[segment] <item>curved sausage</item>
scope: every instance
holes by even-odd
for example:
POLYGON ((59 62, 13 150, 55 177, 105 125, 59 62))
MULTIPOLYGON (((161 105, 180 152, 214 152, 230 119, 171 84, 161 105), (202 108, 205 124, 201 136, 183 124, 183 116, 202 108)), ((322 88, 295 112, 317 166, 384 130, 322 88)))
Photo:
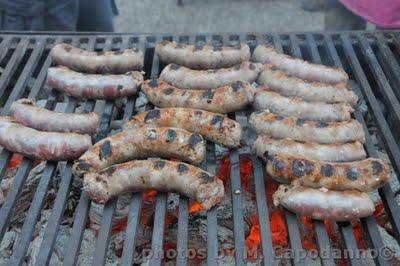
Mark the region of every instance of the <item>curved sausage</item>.
POLYGON ((155 50, 159 58, 166 63, 173 63, 193 69, 211 69, 231 67, 244 61, 249 61, 250 57, 250 47, 246 44, 241 44, 233 46, 215 46, 206 44, 204 45, 197 45, 177 44, 176 42, 164 41, 157 44, 155 50))
POLYGON ((341 144, 321 144, 313 142, 299 142, 289 139, 274 139, 266 135, 260 135, 254 143, 253 148, 254 153, 261 157, 265 157, 265 154, 276 154, 278 153, 311 159, 315 160, 332 162, 353 161, 366 158, 366 153, 361 142, 356 142, 341 144))
POLYGON ((62 113, 48 110, 44 108, 36 107, 35 99, 19 99, 12 104, 10 108, 10 116, 17 122, 24 125, 41 131, 60 132, 72 132, 86 134, 90 135, 95 133, 98 127, 99 119, 96 113, 92 112, 83 114, 71 113, 62 113))
POLYGON ((285 71, 289 74, 306 80, 313 81, 329 83, 333 84, 342 82, 347 83, 348 79, 348 75, 343 69, 339 68, 329 67, 324 65, 311 63, 298 58, 295 58, 285 54, 278 53, 273 47, 266 45, 258 45, 254 51, 252 57, 254 61, 266 64, 272 64, 277 68, 285 71))
POLYGON ((352 119, 347 121, 335 122, 326 122, 306 120, 293 117, 283 117, 272 113, 267 110, 254 112, 252 113, 249 119, 249 123, 252 129, 259 134, 266 134, 276 138, 289 138, 297 141, 310 142, 316 142, 324 144, 335 143, 345 143, 354 141, 365 142, 365 135, 362 125, 356 120, 352 119))
POLYGON ((9 117, 0 117, 0 145, 12 152, 19 153, 29 158, 52 161, 64 161, 75 160, 81 155, 92 145, 90 136, 74 133, 44 132, 24 126, 15 122, 9 117))
POLYGON ((332 191, 325 189, 320 189, 308 188, 300 186, 292 186, 280 185, 278 189, 273 196, 275 206, 281 205, 287 209, 298 214, 310 217, 313 219, 322 220, 344 221, 348 221, 365 217, 372 215, 375 210, 374 204, 367 193, 361 192, 355 190, 345 191, 332 191))
POLYGON ((175 64, 168 64, 163 70, 160 75, 160 79, 178 88, 193 89, 213 89, 231 84, 239 80, 251 82, 254 82, 262 68, 262 64, 248 62, 244 62, 233 67, 220 69, 200 70, 194 70, 175 64))
POLYGON ((163 108, 140 113, 134 116, 124 127, 124 129, 143 127, 173 127, 182 128, 194 133, 197 133, 202 135, 209 140, 229 148, 235 148, 241 146, 242 129, 239 123, 223 115, 197 109, 183 108, 163 108))
POLYGON ((345 163, 329 163, 301 158, 295 156, 280 154, 275 155, 269 155, 267 158, 266 171, 270 176, 279 182, 288 183, 298 179, 301 184, 307 187, 320 188, 324 188, 334 190, 356 190, 364 192, 368 192, 381 187, 387 183, 390 177, 389 172, 389 167, 382 161, 378 159, 370 158, 360 161, 345 163))
POLYGON ((130 72, 119 75, 84 74, 82 73, 76 72, 65 67, 49 67, 47 75, 47 81, 48 85, 61 91, 66 93, 71 96, 78 98, 91 99, 106 99, 111 100, 122 97, 128 97, 134 95, 143 81, 143 75, 139 72, 130 72))
POLYGON ((283 116, 294 116, 301 119, 318 120, 326 122, 343 121, 351 119, 351 113, 355 111, 350 105, 343 103, 337 104, 315 103, 306 102, 297 97, 285 97, 275 92, 266 89, 262 89, 256 92, 254 102, 254 107, 258 110, 262 110, 267 109, 276 114, 283 116))
POLYGON ((172 107, 180 107, 200 109, 217 113, 228 113, 244 109, 247 105, 253 101, 254 93, 254 88, 247 82, 238 81, 230 85, 220 87, 216 89, 200 90, 180 89, 170 85, 166 82, 155 79, 145 81, 141 88, 150 102, 156 106, 161 108, 172 107))
POLYGON ((62 43, 63 44, 58 44, 53 47, 50 53, 52 60, 57 64, 65 66, 76 71, 87 73, 98 73, 103 74, 107 73, 120 74, 135 70, 142 70, 143 66, 143 53, 138 49, 127 49, 123 51, 117 51, 93 52, 74 47, 68 44, 62 43))
POLYGON ((203 209, 208 210, 215 205, 220 202, 224 194, 224 188, 223 183, 220 179, 201 169, 191 165, 183 163, 158 159, 151 159, 149 160, 138 160, 132 161, 122 164, 115 165, 105 169, 99 173, 93 172, 89 173, 84 176, 84 189, 90 198, 97 203, 104 203, 111 198, 119 195, 125 192, 132 191, 132 192, 143 191, 150 189, 166 192, 173 192, 194 199, 202 205, 203 209))
POLYGON ((152 157, 177 158, 190 163, 198 165, 204 160, 206 151, 205 142, 201 135, 178 128, 139 128, 135 129, 127 130, 106 138, 96 143, 75 162, 73 169, 75 175, 80 176, 85 172, 101 170, 114 164, 121 163, 134 159, 152 157))
POLYGON ((332 84, 317 82, 311 82, 292 76, 287 75, 284 71, 277 70, 270 66, 266 66, 260 74, 258 78, 258 83, 264 85, 272 90, 277 92, 284 96, 296 96, 304 100, 304 101, 315 102, 336 103, 341 102, 347 103, 353 106, 357 104, 358 98, 356 94, 352 90, 347 88, 347 84, 345 83, 332 84))

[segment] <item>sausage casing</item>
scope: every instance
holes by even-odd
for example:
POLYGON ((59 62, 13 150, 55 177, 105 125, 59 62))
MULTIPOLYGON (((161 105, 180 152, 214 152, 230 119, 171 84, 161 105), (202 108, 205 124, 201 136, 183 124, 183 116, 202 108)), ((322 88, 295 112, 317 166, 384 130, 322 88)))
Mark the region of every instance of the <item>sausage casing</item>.
POLYGON ((49 67, 47 75, 47 81, 48 85, 66 93, 71 96, 78 98, 91 99, 106 99, 111 100, 122 97, 128 97, 134 95, 143 81, 143 75, 139 72, 129 72, 124 74, 118 75, 83 74, 83 73, 76 72, 65 67, 49 67))
POLYGON ((287 155, 291 155, 310 159, 331 162, 336 162, 360 160, 366 158, 366 153, 361 142, 355 142, 340 144, 321 144, 313 142, 299 142, 289 139, 274 139, 266 135, 259 135, 253 145, 253 149, 254 153, 261 157, 265 157, 265 154, 275 154, 279 153, 287 155))
POLYGON ((289 183, 297 179, 301 184, 307 187, 320 188, 324 188, 334 190, 356 190, 364 192, 368 192, 381 187, 387 183, 390 177, 389 172, 389 167, 385 163, 378 159, 370 158, 361 161, 341 163, 328 163, 315 160, 311 160, 283 154, 277 154, 267 156, 266 170, 269 175, 276 180, 282 183, 289 183))
POLYGON ((10 108, 10 116, 17 122, 24 125, 41 131, 60 132, 72 132, 86 134, 90 135, 95 133, 98 127, 99 119, 96 113, 92 112, 83 114, 71 113, 64 113, 48 110, 44 108, 36 107, 34 99, 20 99, 13 103, 10 108))
POLYGON ((166 63, 174 63, 193 69, 211 69, 231 67, 244 61, 249 61, 250 57, 250 47, 246 44, 242 44, 234 46, 227 46, 199 45, 178 44, 170 41, 164 41, 157 44, 155 50, 159 58, 166 63))
POLYGON ((367 193, 361 192, 355 190, 341 191, 335 191, 324 189, 317 189, 300 186, 294 186, 280 185, 278 189, 273 196, 275 206, 276 205, 281 205, 287 209, 298 214, 310 217, 313 219, 322 220, 344 221, 348 221, 372 215, 375 210, 374 204, 367 193))
POLYGON ((9 117, 0 117, 0 145, 12 152, 19 153, 31 159, 38 159, 52 161, 64 161, 75 160, 81 155, 92 145, 90 136, 74 133, 45 132, 30 128, 15 122, 9 117))
POLYGON ((266 64, 272 64, 277 68, 285 71, 289 74, 306 80, 313 81, 329 83, 339 83, 343 82, 347 83, 348 79, 348 75, 343 69, 339 68, 329 67, 324 65, 311 63, 298 58, 295 58, 285 54, 278 53, 273 47, 266 45, 258 45, 253 53, 253 61, 254 61, 266 64))
POLYGON ((202 90, 179 89, 163 81, 154 79, 145 81, 141 88, 150 102, 156 106, 161 108, 172 107, 180 107, 200 109, 217 113, 228 113, 244 109, 247 105, 253 101, 254 93, 253 87, 247 82, 238 81, 232 84, 214 89, 202 90))
POLYGON ((230 68, 202 70, 194 70, 175 64, 168 64, 163 70, 160 75, 160 79, 178 88, 191 89, 213 89, 231 84, 239 80, 250 82, 254 82, 262 68, 262 64, 247 62, 242 62, 242 63, 230 68))
POLYGON ((73 167, 74 175, 81 176, 84 172, 101 170, 111 165, 125 162, 134 159, 152 157, 177 158, 190 163, 198 165, 204 160, 206 151, 205 142, 201 135, 178 128, 138 128, 136 129, 126 130, 104 139, 96 143, 77 160, 73 167))
POLYGON ((303 119, 314 120, 318 120, 326 122, 343 121, 351 119, 351 113, 355 111, 351 106, 345 103, 330 104, 317 102, 306 102, 297 97, 287 97, 283 96, 278 93, 266 89, 262 89, 257 91, 254 98, 254 107, 258 110, 263 110, 267 109, 276 114, 283 116, 294 116, 303 119))
POLYGON ((120 74, 135 70, 142 70, 143 66, 143 53, 137 49, 127 49, 123 51, 114 51, 96 52, 88 51, 74 47, 68 44, 62 43, 63 44, 58 44, 53 47, 50 53, 52 60, 56 63, 67 67, 76 71, 87 73, 99 73, 103 74, 107 73, 120 74))
POLYGON ((353 106, 357 104, 358 98, 356 94, 352 90, 347 88, 347 84, 343 83, 333 84, 317 82, 311 82, 292 76, 287 75, 284 71, 274 69, 270 66, 266 66, 260 74, 258 78, 258 83, 267 87, 279 93, 284 96, 296 96, 306 101, 313 102, 335 103, 342 102, 348 103, 353 106))
POLYGON ((87 173, 84 177, 84 189, 91 199, 98 203, 103 203, 113 197, 125 192, 132 191, 132 192, 143 191, 150 189, 167 192, 174 192, 194 199, 202 205, 203 209, 208 210, 213 206, 218 203, 224 195, 224 186, 221 180, 207 172, 197 167, 185 163, 156 159, 148 160, 136 160, 121 164, 115 165, 105 169, 99 173, 95 172, 87 173))
POLYGON ((217 143, 229 148, 239 147, 241 145, 242 129, 239 123, 223 115, 197 109, 185 108, 164 108, 143 112, 136 115, 124 126, 124 129, 143 127, 171 127, 182 128, 194 133, 200 134, 210 141, 217 143))
POLYGON ((365 142, 365 136, 363 126, 356 120, 352 119, 347 121, 335 122, 326 122, 306 120, 291 116, 292 117, 283 117, 272 113, 267 110, 262 111, 257 111, 252 113, 249 119, 249 123, 252 129, 259 134, 266 134, 276 138, 289 138, 298 141, 311 142, 315 142, 327 144, 332 143, 345 143, 354 141, 365 142))

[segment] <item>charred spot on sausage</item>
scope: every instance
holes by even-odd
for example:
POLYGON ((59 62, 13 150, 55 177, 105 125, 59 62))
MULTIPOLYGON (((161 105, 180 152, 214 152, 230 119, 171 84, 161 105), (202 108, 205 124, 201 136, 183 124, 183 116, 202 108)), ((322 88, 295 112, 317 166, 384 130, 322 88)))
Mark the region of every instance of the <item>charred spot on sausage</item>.
POLYGON ((284 162, 278 159, 273 159, 272 162, 273 169, 276 171, 281 171, 283 170, 285 165, 284 162))
POLYGON ((170 65, 170 69, 173 70, 178 70, 180 67, 178 64, 172 63, 170 65))
POLYGON ((239 91, 242 87, 242 82, 240 81, 238 81, 233 84, 231 86, 234 92, 235 92, 239 91))
POLYGON ((150 82, 148 83, 151 88, 154 88, 158 86, 158 82, 156 78, 152 78, 150 82))
POLYGON ((282 120, 285 118, 283 116, 277 115, 275 116, 276 120, 282 120))
POLYGON ((124 53, 124 51, 122 50, 118 50, 120 51, 115 51, 113 52, 115 56, 116 55, 120 55, 124 53))
POLYGON ((123 85, 117 85, 117 91, 121 91, 123 89, 123 85))
POLYGON ((78 163, 77 168, 83 171, 89 171, 92 167, 92 165, 81 160, 78 160, 78 163))
POLYGON ((203 172, 199 175, 201 176, 199 177, 207 182, 211 181, 213 178, 213 177, 204 172, 203 172))
POLYGON ((166 137, 166 141, 169 142, 173 141, 177 136, 176 132, 174 131, 176 130, 168 129, 166 137))
POLYGON ((358 174, 357 170, 353 168, 349 168, 347 172, 347 178, 350 180, 356 180, 358 178, 358 174))
POLYGON ((178 164, 177 169, 178 173, 183 173, 187 171, 188 171, 188 167, 184 164, 180 164, 182 163, 178 164))
POLYGON ((203 49, 203 45, 201 44, 196 44, 194 48, 194 51, 202 50, 203 49))
POLYGON ((296 120, 296 126, 303 126, 306 121, 307 120, 299 118, 297 119, 296 120))
POLYGON ((320 172, 323 176, 327 177, 331 177, 333 175, 334 171, 334 169, 332 165, 327 164, 322 166, 320 172))
POLYGON ((294 176, 299 177, 301 177, 312 172, 313 171, 313 167, 311 163, 308 161, 304 160, 294 160, 292 165, 292 169, 294 176))
POLYGON ((174 92, 174 88, 173 87, 169 87, 165 89, 164 92, 165 95, 169 95, 173 93, 174 92))
POLYGON ((196 111, 195 110, 195 115, 198 116, 202 116, 202 111, 198 111, 200 110, 196 111))
POLYGON ((112 155, 112 152, 111 145, 110 141, 106 140, 108 141, 105 141, 102 145, 100 149, 99 156, 101 160, 104 159, 105 159, 112 155))
POLYGON ((104 170, 104 173, 108 176, 110 176, 115 172, 116 168, 115 166, 112 166, 108 167, 108 168, 104 170))
POLYGON ((221 127, 222 123, 222 122, 224 118, 224 117, 220 115, 216 115, 212 118, 211 123, 211 125, 215 126, 215 125, 219 124, 221 127))
POLYGON ((200 135, 196 133, 195 133, 191 135, 189 139, 188 144, 190 149, 195 149, 196 145, 202 141, 202 139, 201 135, 200 135))
POLYGON ((202 95, 202 98, 208 99, 212 100, 210 99, 213 99, 214 95, 214 91, 210 89, 206 90, 205 90, 202 95))
POLYGON ((316 124, 316 127, 319 128, 324 128, 328 126, 328 123, 320 121, 319 120, 316 124))
POLYGON ((381 173, 382 169, 383 168, 381 163, 376 161, 373 161, 372 164, 373 174, 375 174, 376 175, 381 173))
POLYGON ((155 169, 159 170, 163 169, 166 163, 164 162, 166 161, 158 160, 156 162, 155 160, 154 167, 155 169))
POLYGON ((149 111, 146 115, 144 119, 144 122, 148 122, 150 120, 158 119, 160 116, 160 110, 153 110, 149 111))

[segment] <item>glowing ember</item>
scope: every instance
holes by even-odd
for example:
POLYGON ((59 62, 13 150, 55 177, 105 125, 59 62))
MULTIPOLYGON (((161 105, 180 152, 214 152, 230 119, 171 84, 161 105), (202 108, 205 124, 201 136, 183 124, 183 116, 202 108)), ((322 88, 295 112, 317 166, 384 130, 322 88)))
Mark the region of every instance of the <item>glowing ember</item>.
POLYGON ((278 183, 274 181, 269 178, 265 178, 264 187, 265 187, 266 199, 268 204, 271 204, 273 201, 273 195, 279 186, 279 184, 278 183))
POLYGON ((283 247, 283 248, 288 246, 287 237, 287 232, 286 230, 284 218, 283 211, 279 210, 275 210, 270 213, 270 226, 273 246, 278 247, 283 247))
MULTIPOLYGON (((240 177, 242 186, 244 187, 247 185, 249 178, 251 175, 253 170, 253 166, 252 161, 248 156, 241 154, 239 157, 240 177)), ((220 164, 216 173, 216 176, 220 179, 224 181, 224 182, 228 180, 230 176, 230 160, 229 156, 225 156, 227 157, 224 157, 220 164)))
POLYGON ((195 201, 192 203, 191 204, 189 208, 189 214, 203 210, 202 206, 199 203, 195 201))
POLYGON ((18 167, 22 161, 23 157, 22 155, 18 154, 13 154, 13 155, 10 160, 7 166, 8 171, 9 170, 12 170, 18 167))
POLYGON ((255 259, 254 255, 255 257, 257 254, 253 251, 256 250, 261 243, 261 239, 259 226, 259 222, 257 216, 258 215, 253 215, 252 218, 252 222, 253 224, 251 228, 250 232, 245 241, 245 242, 247 249, 247 258, 250 259, 255 259))
POLYGON ((312 220, 310 217, 302 216, 301 215, 301 220, 302 222, 305 226, 305 232, 303 232, 302 237, 302 245, 304 249, 309 250, 317 250, 317 248, 316 244, 314 240, 314 234, 312 220))
POLYGON ((148 201, 152 199, 157 195, 157 191, 155 190, 150 190, 145 193, 144 194, 143 199, 146 201, 148 201))
POLYGON ((113 224, 112 228, 112 232, 113 234, 116 233, 123 231, 125 231, 125 230, 127 226, 127 221, 128 221, 127 217, 125 217, 123 218, 115 223, 116 224, 113 224))

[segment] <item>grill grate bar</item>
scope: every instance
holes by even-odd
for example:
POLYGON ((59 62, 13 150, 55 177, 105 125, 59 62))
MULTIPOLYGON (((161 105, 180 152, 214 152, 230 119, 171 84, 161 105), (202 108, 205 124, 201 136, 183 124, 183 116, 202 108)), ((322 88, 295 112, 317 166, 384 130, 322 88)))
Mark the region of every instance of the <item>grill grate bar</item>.
POLYGON ((9 35, 7 35, 2 41, 0 44, 0 62, 3 61, 3 60, 6 55, 11 41, 14 38, 9 35))
MULTIPOLYGON (((212 209, 207 212, 207 265, 217 265, 218 250, 217 219, 217 207, 213 207, 212 209)), ((215 153, 215 146, 212 142, 207 145, 207 163, 206 170, 210 173, 216 175, 216 169, 215 160, 216 162, 215 153)))

